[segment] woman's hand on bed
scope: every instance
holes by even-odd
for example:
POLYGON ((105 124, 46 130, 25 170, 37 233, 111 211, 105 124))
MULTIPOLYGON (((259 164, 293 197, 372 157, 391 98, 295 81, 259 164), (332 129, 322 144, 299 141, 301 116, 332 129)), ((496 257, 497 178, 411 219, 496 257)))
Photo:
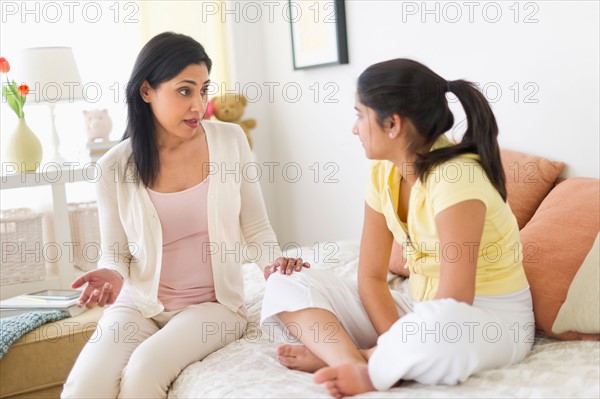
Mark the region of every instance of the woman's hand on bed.
POLYGON ((291 275, 294 271, 298 272, 305 268, 309 268, 310 264, 307 262, 303 262, 302 258, 291 258, 281 257, 277 258, 273 264, 264 268, 264 275, 265 281, 272 274, 277 272, 278 268, 281 274, 291 275))
POLYGON ((76 288, 80 287, 88 283, 79 299, 78 305, 91 308, 97 305, 101 307, 114 303, 121 290, 123 283, 123 279, 119 273, 111 269, 101 268, 87 273, 78 278, 72 283, 71 287, 76 288))

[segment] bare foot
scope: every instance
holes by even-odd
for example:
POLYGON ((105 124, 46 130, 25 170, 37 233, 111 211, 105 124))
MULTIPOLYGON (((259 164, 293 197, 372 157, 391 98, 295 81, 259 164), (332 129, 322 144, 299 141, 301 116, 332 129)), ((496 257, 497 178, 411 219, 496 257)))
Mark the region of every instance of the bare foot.
POLYGON ((335 368, 329 367, 324 368, 315 373, 314 382, 324 384, 330 395, 336 398, 341 398, 345 396, 350 396, 376 390, 372 383, 368 374, 368 366, 365 364, 346 364, 335 368))
POLYGON ((307 348, 303 345, 282 345, 277 348, 277 360, 283 365, 291 369, 313 373, 322 368, 328 365, 324 362, 307 348))

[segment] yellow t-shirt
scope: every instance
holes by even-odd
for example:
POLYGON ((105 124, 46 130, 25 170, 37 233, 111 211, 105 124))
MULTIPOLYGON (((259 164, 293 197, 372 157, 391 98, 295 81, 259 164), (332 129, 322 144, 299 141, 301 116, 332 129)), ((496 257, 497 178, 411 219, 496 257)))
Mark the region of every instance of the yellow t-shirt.
MULTIPOLYGON (((464 256, 474 256, 475 254, 460 254, 458 244, 449 243, 442 249, 435 223, 435 216, 446 208, 467 200, 478 199, 486 205, 485 223, 478 253, 475 295, 491 296, 508 294, 529 287, 522 265, 522 253, 517 222, 509 206, 489 181, 475 154, 464 154, 441 164, 432 169, 423 183, 419 179, 412 188, 410 195, 407 223, 402 223, 397 214, 401 175, 396 166, 390 161, 377 161, 373 163, 366 201, 371 208, 384 215, 388 227, 397 242, 401 243, 407 259, 406 267, 410 268, 409 293, 416 300, 429 300, 435 297, 439 283, 441 257, 451 260, 464 256)), ((443 134, 430 150, 452 145, 443 134)))

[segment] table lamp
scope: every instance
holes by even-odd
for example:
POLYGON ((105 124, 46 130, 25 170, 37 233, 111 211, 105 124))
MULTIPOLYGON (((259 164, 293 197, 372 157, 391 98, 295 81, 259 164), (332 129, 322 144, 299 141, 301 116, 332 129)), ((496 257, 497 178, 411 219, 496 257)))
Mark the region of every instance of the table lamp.
POLYGON ((72 102, 83 99, 81 79, 71 47, 37 47, 24 49, 21 53, 19 70, 19 79, 30 87, 30 94, 27 98, 28 103, 45 103, 49 105, 51 119, 53 152, 50 161, 62 164, 65 160, 59 153, 60 139, 56 129, 54 110, 57 102, 72 102))

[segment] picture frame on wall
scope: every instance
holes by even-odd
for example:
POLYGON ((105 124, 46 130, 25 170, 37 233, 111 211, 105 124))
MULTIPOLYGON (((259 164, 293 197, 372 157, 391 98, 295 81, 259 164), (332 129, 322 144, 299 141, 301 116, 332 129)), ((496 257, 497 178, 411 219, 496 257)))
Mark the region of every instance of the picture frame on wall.
POLYGON ((294 70, 299 70, 334 65, 349 64, 346 28, 345 7, 344 0, 328 0, 315 2, 298 0, 288 0, 294 70))

